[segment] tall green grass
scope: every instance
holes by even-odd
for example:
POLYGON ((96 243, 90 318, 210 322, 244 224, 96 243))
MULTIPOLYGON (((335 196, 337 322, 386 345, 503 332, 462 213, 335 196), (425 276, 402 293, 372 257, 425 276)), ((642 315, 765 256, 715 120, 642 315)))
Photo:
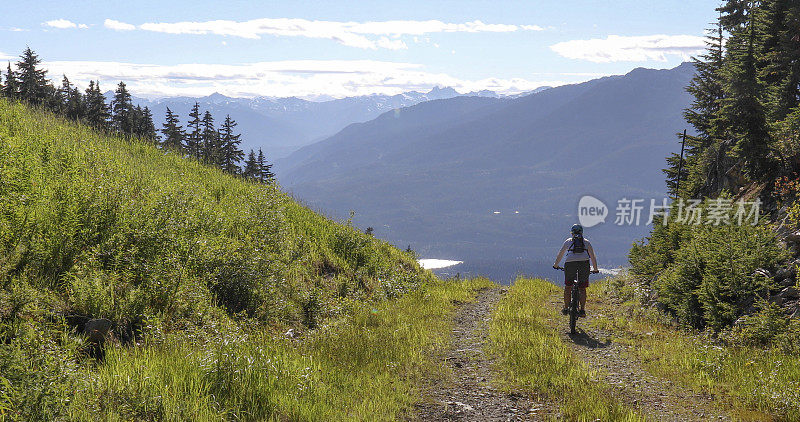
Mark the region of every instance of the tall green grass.
POLYGON ((625 342, 633 347, 627 348, 643 361, 650 372, 674 381, 680 385, 715 396, 717 400, 732 408, 737 417, 743 420, 779 420, 800 421, 800 357, 795 353, 787 353, 778 347, 768 348, 728 345, 696 331, 676 328, 665 315, 656 310, 641 307, 635 299, 634 292, 635 286, 622 276, 602 283, 595 283, 590 286, 590 297, 594 297, 604 317, 595 318, 596 324, 618 336, 617 341, 625 342))
POLYGON ((331 321, 303 339, 281 338, 255 333, 216 340, 202 346, 193 345, 178 336, 154 347, 134 348, 115 347, 108 354, 106 363, 94 371, 79 390, 70 408, 70 419, 81 420, 283 420, 393 420, 406 414, 421 393, 416 388, 423 376, 432 376, 443 369, 429 360, 435 350, 448 343, 454 303, 473 300, 477 289, 493 285, 489 281, 480 279, 461 282, 436 282, 404 297, 384 302, 374 307, 360 306, 347 317, 331 321))
MULTIPOLYGON (((188 372, 196 349, 207 355, 220 342, 243 338, 241 359, 261 360, 260 342, 291 327, 299 334, 351 315, 358 307, 400 297, 434 280, 432 274, 420 268, 412 255, 348 226, 328 220, 293 201, 275 186, 248 182, 138 140, 112 136, 0 98, 0 412, 22 420, 61 419, 71 407, 71 396, 62 393, 79 385, 83 391, 92 391, 130 362, 163 361, 163 369, 153 366, 152 371, 168 372, 178 356, 188 356, 184 367, 188 372), (116 341, 134 349, 121 348, 113 342, 106 362, 89 381, 76 374, 92 374, 81 352, 81 338, 69 323, 71 314, 114 321, 116 341)), ((104 391, 111 397, 128 394, 115 389, 104 391)), ((160 416, 181 417, 183 410, 170 411, 160 416)), ((143 418, 159 406, 147 403, 143 418)), ((267 352, 282 349, 267 342, 267 352)), ((248 409, 238 403, 229 409, 248 409)), ((118 376, 136 376, 131 371, 118 376)), ((200 400, 190 406, 205 406, 200 400)))
POLYGON ((645 419, 608 395, 609 387, 599 382, 585 363, 572 352, 546 320, 557 317, 552 309, 545 303, 560 290, 547 281, 520 278, 516 280, 506 296, 502 299, 493 315, 489 331, 491 341, 490 350, 497 358, 497 366, 501 381, 506 388, 523 390, 540 398, 557 402, 564 417, 570 420, 589 421, 597 420, 636 421, 645 419))

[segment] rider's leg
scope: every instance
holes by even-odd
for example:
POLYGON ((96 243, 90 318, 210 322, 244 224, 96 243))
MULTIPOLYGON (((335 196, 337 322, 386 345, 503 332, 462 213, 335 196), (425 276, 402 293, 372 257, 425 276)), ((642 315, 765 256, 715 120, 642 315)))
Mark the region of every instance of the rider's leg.
POLYGON ((581 310, 585 309, 586 300, 587 296, 586 289, 584 286, 579 289, 580 293, 580 308, 581 310))
POLYGON ((569 304, 571 299, 571 287, 565 285, 564 290, 564 308, 569 308, 569 304))
POLYGON ((588 287, 590 268, 588 260, 581 262, 578 269, 577 273, 579 286, 580 296, 579 300, 580 304, 580 309, 582 312, 585 308, 586 298, 587 298, 586 289, 588 287))

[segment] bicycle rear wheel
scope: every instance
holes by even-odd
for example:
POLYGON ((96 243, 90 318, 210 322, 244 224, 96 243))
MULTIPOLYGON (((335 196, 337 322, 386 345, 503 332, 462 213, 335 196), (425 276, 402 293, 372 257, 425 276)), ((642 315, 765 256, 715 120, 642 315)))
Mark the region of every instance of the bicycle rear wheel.
POLYGON ((579 299, 578 297, 579 293, 578 289, 573 289, 571 298, 569 311, 570 323, 570 334, 576 334, 576 324, 578 317, 578 309, 579 299))

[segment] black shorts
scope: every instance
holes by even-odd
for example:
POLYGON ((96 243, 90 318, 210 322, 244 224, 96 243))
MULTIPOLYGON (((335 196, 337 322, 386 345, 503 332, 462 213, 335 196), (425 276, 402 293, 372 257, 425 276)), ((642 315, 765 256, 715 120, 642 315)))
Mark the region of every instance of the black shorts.
POLYGON ((564 266, 565 280, 565 285, 569 287, 572 286, 576 278, 578 279, 580 288, 586 288, 589 284, 590 264, 589 260, 584 260, 582 261, 575 261, 565 262, 564 266))

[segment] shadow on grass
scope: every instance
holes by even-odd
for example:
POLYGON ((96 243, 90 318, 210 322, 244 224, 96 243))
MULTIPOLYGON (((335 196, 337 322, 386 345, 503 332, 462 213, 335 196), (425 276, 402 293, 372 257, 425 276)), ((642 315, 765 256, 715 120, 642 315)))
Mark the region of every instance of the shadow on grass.
POLYGON ((568 334, 571 340, 576 344, 590 349, 603 348, 608 347, 611 343, 610 338, 603 342, 593 337, 582 329, 578 327, 576 334, 568 334))

